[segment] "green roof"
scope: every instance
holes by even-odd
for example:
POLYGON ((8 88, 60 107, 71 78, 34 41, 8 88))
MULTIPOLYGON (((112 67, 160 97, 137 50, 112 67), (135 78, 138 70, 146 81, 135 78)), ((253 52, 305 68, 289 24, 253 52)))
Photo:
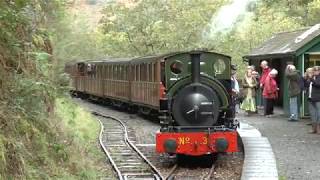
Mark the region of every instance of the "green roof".
POLYGON ((318 37, 320 37, 320 24, 317 24, 311 27, 293 31, 288 32, 284 32, 276 34, 266 41, 259 47, 252 50, 248 55, 244 56, 244 58, 249 59, 256 59, 264 57, 270 57, 294 55, 302 48, 305 46, 314 39, 318 37))

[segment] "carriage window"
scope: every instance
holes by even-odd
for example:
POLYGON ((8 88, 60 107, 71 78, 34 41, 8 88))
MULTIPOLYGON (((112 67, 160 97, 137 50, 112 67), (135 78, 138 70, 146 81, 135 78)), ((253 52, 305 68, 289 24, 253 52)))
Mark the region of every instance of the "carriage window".
POLYGON ((140 73, 141 77, 140 76, 141 81, 145 81, 146 79, 146 70, 147 72, 146 65, 144 64, 141 65, 140 73))
POLYGON ((101 79, 104 79, 105 77, 106 68, 105 65, 100 66, 102 67, 101 74, 101 79))
POLYGON ((105 76, 106 74, 105 79, 109 79, 109 65, 106 65, 106 69, 105 74, 105 76))
POLYGON ((153 64, 151 64, 153 63, 149 64, 149 68, 147 69, 149 69, 149 73, 148 78, 149 76, 149 81, 154 82, 153 75, 153 64))
POLYGON ((115 80, 116 78, 116 66, 114 64, 112 67, 112 79, 115 80))
POLYGON ((108 79, 108 75, 109 71, 108 66, 107 64, 105 67, 104 75, 104 79, 108 79))
POLYGON ((87 68, 86 66, 87 70, 86 68, 88 76, 92 77, 96 77, 96 69, 97 69, 95 64, 89 64, 91 63, 87 64, 87 68))
POLYGON ((117 77, 119 81, 120 80, 122 79, 122 69, 121 65, 118 65, 117 77))
POLYGON ((120 80, 121 80, 121 66, 120 65, 116 66, 118 67, 117 70, 117 79, 120 80))
POLYGON ((183 63, 180 61, 177 60, 173 62, 170 66, 171 71, 175 74, 180 74, 182 72, 183 68, 183 63))
POLYGON ((224 61, 225 60, 219 59, 214 63, 213 67, 215 74, 220 74, 224 73, 224 72, 226 69, 226 65, 224 61))
POLYGON ((131 66, 132 68, 132 72, 134 75, 133 81, 136 81, 137 79, 137 72, 136 74, 137 70, 136 72, 136 66, 135 65, 131 66))
POLYGON ((125 66, 123 64, 121 67, 121 79, 124 80, 125 80, 125 66))
POLYGON ((140 69, 138 65, 135 66, 136 72, 136 81, 139 81, 140 79, 140 69))
POLYGON ((144 81, 148 81, 148 64, 144 64, 144 69, 143 73, 144 77, 144 81))
POLYGON ((120 70, 121 80, 124 80, 124 66, 122 65, 120 66, 121 70, 120 68, 121 72, 120 70))
POLYGON ((111 66, 109 65, 107 65, 107 79, 110 79, 111 77, 111 66))
POLYGON ((157 78, 157 72, 158 74, 157 68, 157 64, 159 63, 154 63, 153 66, 153 71, 154 81, 155 83, 158 79, 157 78))
POLYGON ((118 80, 119 78, 119 70, 118 72, 119 68, 117 64, 115 67, 114 75, 115 75, 114 79, 118 80))
POLYGON ((129 66, 127 66, 129 65, 125 66, 124 76, 125 75, 124 79, 127 80, 128 80, 128 74, 129 66))
POLYGON ((114 66, 110 65, 109 70, 110 70, 110 74, 109 79, 113 79, 113 67, 114 66))
POLYGON ((92 65, 91 64, 87 64, 87 72, 90 73, 93 71, 92 65))
POLYGON ((79 63, 78 66, 78 70, 79 74, 83 76, 85 71, 85 64, 83 63, 79 63))
POLYGON ((141 63, 139 66, 139 81, 143 81, 143 72, 142 74, 143 70, 143 66, 141 63))
POLYGON ((92 71, 92 75, 95 79, 96 78, 98 77, 98 73, 99 67, 95 68, 97 69, 95 71, 93 66, 92 65, 93 70, 92 71), (94 72, 96 73, 93 73, 94 72))

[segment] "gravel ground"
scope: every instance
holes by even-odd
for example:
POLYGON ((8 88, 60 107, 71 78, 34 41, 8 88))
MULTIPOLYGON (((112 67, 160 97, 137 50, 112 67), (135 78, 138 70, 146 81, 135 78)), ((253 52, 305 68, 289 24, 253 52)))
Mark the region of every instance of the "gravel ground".
POLYGON ((276 157, 279 175, 279 179, 302 180, 320 180, 320 163, 318 159, 320 159, 320 135, 308 134, 308 131, 311 130, 311 126, 305 125, 311 121, 304 119, 297 122, 288 122, 287 118, 277 109, 275 117, 271 118, 266 118, 260 115, 245 116, 243 113, 238 114, 238 118, 254 126, 259 129, 263 136, 267 137, 271 144, 276 157))
MULTIPOLYGON (((155 136, 156 132, 160 129, 160 125, 156 119, 147 119, 142 117, 135 114, 130 114, 126 112, 122 112, 108 107, 95 104, 79 99, 75 99, 75 102, 86 108, 98 110, 106 114, 118 117, 125 122, 130 130, 133 130, 128 134, 136 141, 135 144, 147 144, 147 146, 137 146, 148 158, 161 172, 165 177, 169 172, 175 161, 165 157, 161 156, 155 152, 155 136)), ((244 157, 242 152, 238 153, 230 154, 220 154, 216 163, 216 167, 214 175, 214 179, 221 180, 237 180, 241 178, 241 174, 243 161, 244 157)), ((199 179, 199 177, 204 177, 209 171, 211 167, 205 168, 200 164, 199 165, 182 167, 179 171, 176 179, 199 179)))

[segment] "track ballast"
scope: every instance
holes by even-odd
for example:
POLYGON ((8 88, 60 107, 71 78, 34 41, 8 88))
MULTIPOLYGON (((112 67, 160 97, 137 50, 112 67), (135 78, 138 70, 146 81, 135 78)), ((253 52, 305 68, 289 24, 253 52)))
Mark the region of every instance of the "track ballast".
POLYGON ((97 116, 99 121, 101 125, 101 129, 99 139, 100 144, 103 150, 107 156, 112 166, 116 172, 120 180, 133 179, 154 179, 158 180, 163 179, 160 173, 156 168, 138 149, 131 141, 128 135, 127 127, 125 125, 120 119, 98 112, 91 112, 97 116))

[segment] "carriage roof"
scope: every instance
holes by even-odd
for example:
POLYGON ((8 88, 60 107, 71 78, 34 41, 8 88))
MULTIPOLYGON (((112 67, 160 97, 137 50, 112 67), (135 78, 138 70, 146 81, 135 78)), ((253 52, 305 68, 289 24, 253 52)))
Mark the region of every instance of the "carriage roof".
POLYGON ((116 58, 108 57, 103 59, 95 60, 90 60, 76 61, 73 63, 83 63, 88 64, 92 63, 97 64, 103 63, 112 64, 135 64, 146 63, 155 62, 161 60, 165 60, 170 57, 181 54, 203 53, 210 53, 215 54, 229 58, 231 58, 231 57, 226 55, 208 51, 182 51, 178 52, 173 52, 164 54, 147 56, 140 57, 134 58, 116 58))

